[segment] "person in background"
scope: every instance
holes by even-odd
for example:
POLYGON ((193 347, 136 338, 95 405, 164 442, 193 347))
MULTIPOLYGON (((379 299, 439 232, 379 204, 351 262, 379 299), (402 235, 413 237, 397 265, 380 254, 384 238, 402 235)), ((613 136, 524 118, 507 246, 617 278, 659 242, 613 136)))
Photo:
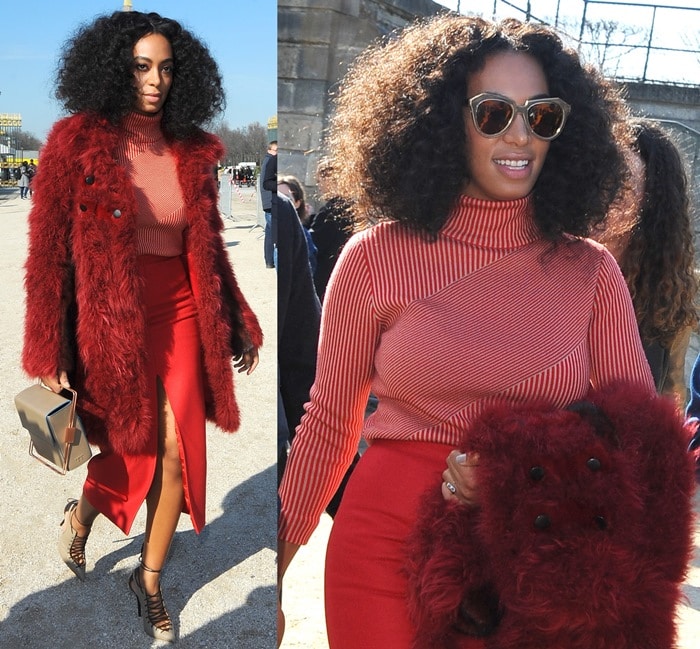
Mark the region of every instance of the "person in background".
POLYGON ((29 169, 27 164, 23 162, 19 168, 19 173, 18 186, 20 189, 20 198, 23 199, 29 198, 30 177, 29 173, 29 169))
POLYGON ((304 189, 300 182, 295 176, 289 175, 279 175, 277 181, 278 192, 282 194, 291 200, 296 210, 304 231, 307 246, 309 263, 311 268, 312 276, 316 273, 316 256, 317 250, 308 228, 310 219, 310 211, 307 203, 304 189))
POLYGON ((625 150, 630 172, 629 180, 611 208, 605 222, 591 236, 605 245, 616 259, 626 280, 633 302, 642 342, 659 393, 673 396, 682 408, 688 399, 685 375, 685 359, 692 330, 696 330, 698 321, 694 302, 697 290, 687 176, 679 150, 661 125, 648 119, 634 118, 628 123, 634 140, 625 150))
POLYGON ((206 471, 206 418, 231 433, 238 428, 240 417, 233 390, 233 369, 250 374, 256 368, 263 332, 240 291, 222 238, 214 166, 224 153, 220 142, 201 128, 221 110, 224 98, 218 67, 205 46, 177 22, 154 13, 118 11, 81 27, 65 46, 59 65, 57 96, 71 115, 54 124, 42 153, 42 162, 35 180, 37 193, 29 219, 29 248, 26 266, 26 309, 23 368, 55 392, 72 386, 78 391, 78 408, 90 442, 101 449, 88 463, 81 497, 69 501, 64 510, 58 544, 59 556, 81 581, 86 577, 86 545, 94 520, 101 513, 128 535, 141 504, 146 503, 146 526, 141 556, 128 581, 147 635, 172 643, 177 636, 162 595, 160 578, 181 512, 187 513, 197 534, 205 525, 206 471))
POLYGON ((272 231, 272 216, 273 196, 277 188, 270 188, 269 177, 266 187, 266 170, 271 172, 274 165, 276 174, 276 158, 278 150, 278 145, 277 141, 271 141, 261 164, 260 181, 260 190, 262 205, 265 217, 264 240, 263 249, 266 268, 274 268, 274 243, 272 231), (269 165, 272 160, 273 164, 269 165))
MULTIPOLYGON (((326 556, 325 585, 326 622, 330 649, 409 649, 416 633, 407 607, 406 540, 416 522, 420 497, 431 488, 456 503, 479 503, 473 463, 458 461, 458 445, 466 428, 485 408, 498 403, 543 403, 562 408, 622 379, 652 397, 655 387, 641 343, 629 293, 615 259, 603 246, 584 238, 605 216, 624 179, 625 168, 615 129, 626 113, 626 106, 612 86, 563 44, 552 28, 510 19, 497 24, 479 18, 450 14, 417 23, 361 55, 340 87, 326 145, 331 170, 326 192, 351 200, 356 227, 367 226, 345 245, 328 285, 323 306, 316 380, 295 438, 280 490, 279 593, 285 572, 300 545, 306 543, 354 457, 361 435, 369 444, 350 479, 333 525, 326 556), (365 420, 365 408, 371 390, 378 398, 377 410, 365 420)), ((463 648, 483 648, 482 638, 465 637, 463 648)))
POLYGON ((28 167, 29 185, 29 197, 33 197, 33 189, 32 182, 37 170, 37 167, 34 160, 30 159, 28 167))
MULTIPOLYGON (((317 266, 314 275, 314 283, 319 299, 323 302, 327 285, 340 253, 352 234, 353 230, 352 210, 350 202, 338 196, 331 196, 311 219, 309 230, 317 250, 317 266)), ((327 159, 322 159, 318 166, 317 178, 318 190, 321 195, 326 194, 324 181, 329 175, 331 170, 327 159)))
POLYGON ((278 439, 278 484, 281 479, 286 465, 288 446, 301 419, 315 376, 317 347, 321 308, 313 286, 305 233, 293 202, 281 191, 277 198, 275 214, 277 238, 278 313, 278 386, 283 415, 278 423, 282 432, 278 439))

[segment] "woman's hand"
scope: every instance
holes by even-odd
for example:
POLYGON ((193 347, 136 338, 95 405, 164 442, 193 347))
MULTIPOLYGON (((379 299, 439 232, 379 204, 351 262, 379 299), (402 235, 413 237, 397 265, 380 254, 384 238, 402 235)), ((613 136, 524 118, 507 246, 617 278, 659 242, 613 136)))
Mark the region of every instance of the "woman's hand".
POLYGON ((478 505, 479 501, 478 494, 478 485, 475 467, 478 466, 479 456, 475 453, 464 454, 456 450, 450 453, 446 460, 447 468, 443 473, 442 493, 445 500, 456 500, 464 504, 472 506, 478 505))
POLYGON ((258 350, 255 346, 250 346, 239 356, 234 357, 235 362, 234 366, 237 370, 240 373, 245 371, 248 376, 254 371, 257 366, 259 361, 258 350))
POLYGON ((67 371, 59 369, 55 375, 51 376, 44 376, 39 379, 55 393, 60 393, 62 389, 71 387, 67 376, 67 371))

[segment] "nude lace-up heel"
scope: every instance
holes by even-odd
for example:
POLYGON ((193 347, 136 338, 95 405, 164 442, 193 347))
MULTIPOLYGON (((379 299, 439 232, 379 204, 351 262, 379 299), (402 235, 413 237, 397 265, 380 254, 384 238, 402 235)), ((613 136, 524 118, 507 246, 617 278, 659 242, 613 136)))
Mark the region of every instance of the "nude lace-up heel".
POLYGON ((81 581, 85 581, 85 568, 86 564, 85 551, 85 547, 89 534, 84 536, 79 536, 72 526, 72 522, 78 503, 74 498, 68 501, 64 511, 64 517, 60 524, 62 529, 59 535, 58 544, 58 550, 62 560, 81 581))
MULTIPOLYGON (((161 590, 159 585, 157 594, 147 594, 140 580, 139 567, 136 567, 129 578, 129 587, 137 598, 138 614, 142 619, 145 633, 155 639, 170 642, 176 642, 175 631, 170 617, 165 607, 161 590)), ((140 565, 146 572, 160 573, 160 570, 154 570, 148 567, 140 559, 140 565)))

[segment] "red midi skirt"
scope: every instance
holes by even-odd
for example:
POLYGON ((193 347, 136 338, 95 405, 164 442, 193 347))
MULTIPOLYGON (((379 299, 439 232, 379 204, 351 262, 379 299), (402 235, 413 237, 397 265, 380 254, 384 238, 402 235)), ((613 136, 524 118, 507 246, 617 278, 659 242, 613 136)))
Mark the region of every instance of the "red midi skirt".
POLYGON ((146 317, 147 383, 150 387, 148 396, 153 410, 151 433, 147 447, 143 452, 135 455, 119 454, 109 450, 95 456, 88 462, 88 472, 83 492, 88 501, 127 534, 152 484, 158 449, 158 418, 157 379, 161 381, 174 413, 182 470, 184 493, 183 512, 188 513, 197 532, 204 527, 206 483, 206 456, 204 390, 200 337, 194 300, 182 257, 163 257, 144 255, 139 258, 139 269, 144 281, 143 301, 146 317))
MULTIPOLYGON (((454 447, 437 443, 379 440, 372 443, 356 467, 349 481, 331 531, 326 558, 325 585, 326 622, 330 649, 409 649, 414 635, 414 628, 407 609, 407 583, 404 574, 407 536, 414 524, 420 499, 428 488, 440 490, 446 457, 454 447)), ((463 649, 483 649, 483 640, 465 637, 462 645, 463 649)))

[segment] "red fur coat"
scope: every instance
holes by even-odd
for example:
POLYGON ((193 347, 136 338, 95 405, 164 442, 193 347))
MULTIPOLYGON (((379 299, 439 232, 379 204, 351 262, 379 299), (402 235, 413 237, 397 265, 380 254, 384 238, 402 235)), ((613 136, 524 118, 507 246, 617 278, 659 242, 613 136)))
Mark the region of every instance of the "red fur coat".
POLYGON ((675 636, 674 615, 692 549, 692 520, 693 468, 682 421, 673 403, 623 384, 564 410, 529 406, 505 406, 483 413, 465 437, 463 450, 478 453, 479 508, 444 501, 438 489, 427 495, 408 549, 409 603, 418 632, 412 649, 456 649, 461 634, 484 637, 486 649, 672 649, 675 636))
MULTIPOLYGON (((145 317, 139 298, 135 226, 136 198, 127 171, 114 160, 120 130, 97 115, 79 114, 60 120, 53 128, 43 150, 34 186, 34 205, 29 217, 29 253, 26 265, 26 313, 23 365, 28 375, 36 377, 55 374, 58 369, 67 369, 72 386, 78 390, 80 412, 92 443, 111 447, 118 452, 138 453, 147 441, 152 414, 148 407, 144 361, 145 317)), ((239 427, 239 413, 234 395, 231 359, 250 344, 261 346, 263 337, 258 323, 238 287, 221 235, 223 225, 217 208, 217 191, 213 168, 224 152, 217 138, 202 132, 196 138, 171 142, 186 206, 188 228, 185 243, 188 270, 196 302, 203 349, 207 417, 223 429, 231 432, 239 427)))

